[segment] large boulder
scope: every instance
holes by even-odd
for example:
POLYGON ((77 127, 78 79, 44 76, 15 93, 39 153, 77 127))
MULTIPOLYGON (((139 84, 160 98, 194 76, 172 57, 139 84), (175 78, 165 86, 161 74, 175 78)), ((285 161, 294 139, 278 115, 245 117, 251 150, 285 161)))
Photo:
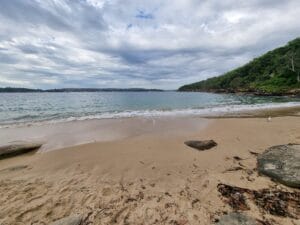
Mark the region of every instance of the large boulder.
POLYGON ((190 140, 185 142, 184 143, 188 146, 194 148, 198 150, 202 150, 201 151, 209 149, 218 145, 217 144, 214 140, 206 140, 202 141, 194 140, 190 140))
POLYGON ((300 145, 293 144, 284 145, 274 146, 266 150, 263 154, 259 155, 257 161, 257 165, 259 173, 263 174, 270 177, 275 180, 287 186, 293 187, 300 188, 300 145))
POLYGON ((258 225, 258 224, 255 219, 252 218, 240 213, 230 213, 227 215, 222 216, 216 224, 221 225, 258 225))
POLYGON ((6 145, 0 146, 0 159, 6 158, 22 154, 27 153, 31 151, 35 150, 41 147, 44 144, 37 142, 13 142, 6 145))
POLYGON ((49 225, 80 225, 82 221, 82 217, 77 215, 70 215, 72 216, 65 217, 56 221, 53 222, 49 225))

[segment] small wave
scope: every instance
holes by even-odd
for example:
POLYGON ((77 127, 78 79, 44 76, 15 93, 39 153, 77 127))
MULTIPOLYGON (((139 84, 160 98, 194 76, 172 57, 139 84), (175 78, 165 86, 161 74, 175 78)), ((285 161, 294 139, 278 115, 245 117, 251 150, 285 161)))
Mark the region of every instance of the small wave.
POLYGON ((74 116, 66 118, 56 119, 46 119, 42 121, 19 122, 19 123, 0 124, 0 128, 17 127, 23 126, 38 125, 58 123, 76 121, 80 121, 96 119, 114 119, 121 118, 144 117, 155 117, 178 116, 201 116, 205 117, 210 116, 223 116, 234 113, 262 110, 286 108, 296 107, 300 107, 300 102, 290 102, 286 103, 267 103, 261 104, 241 105, 237 105, 219 106, 203 108, 192 109, 192 108, 185 109, 163 110, 137 110, 133 111, 111 112, 101 113, 93 115, 85 116, 74 116))
POLYGON ((31 119, 35 119, 40 117, 37 115, 31 115, 27 114, 29 115, 25 115, 13 118, 13 120, 19 121, 17 120, 31 119))

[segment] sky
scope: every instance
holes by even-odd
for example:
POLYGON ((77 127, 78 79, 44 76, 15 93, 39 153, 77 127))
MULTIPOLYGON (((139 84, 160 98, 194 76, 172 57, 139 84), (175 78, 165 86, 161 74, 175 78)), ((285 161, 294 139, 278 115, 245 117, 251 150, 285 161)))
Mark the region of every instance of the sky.
POLYGON ((175 89, 182 85, 220 75, 236 67, 243 65, 253 58, 259 56, 267 51, 285 44, 289 41, 300 36, 300 26, 299 22, 300 8, 299 0, 147 0, 0 0, 0 87, 16 87, 39 88, 106 88, 110 87, 121 88, 139 87, 148 88, 175 89))

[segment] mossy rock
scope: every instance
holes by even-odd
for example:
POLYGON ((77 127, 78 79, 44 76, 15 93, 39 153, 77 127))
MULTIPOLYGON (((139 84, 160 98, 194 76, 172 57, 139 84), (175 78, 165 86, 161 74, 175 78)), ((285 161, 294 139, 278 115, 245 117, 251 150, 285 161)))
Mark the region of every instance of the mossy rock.
POLYGON ((269 148, 262 154, 258 156, 257 162, 258 172, 265 175, 270 177, 274 180, 287 186, 296 188, 300 188, 300 145, 292 144, 282 145, 274 146, 269 148))

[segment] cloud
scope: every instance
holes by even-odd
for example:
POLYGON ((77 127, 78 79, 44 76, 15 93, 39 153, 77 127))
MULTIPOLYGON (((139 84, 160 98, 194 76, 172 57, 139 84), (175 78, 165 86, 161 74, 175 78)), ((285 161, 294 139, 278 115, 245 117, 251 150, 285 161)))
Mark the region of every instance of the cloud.
POLYGON ((221 74, 231 69, 241 65, 267 51, 284 44, 290 40, 299 36, 300 28, 297 19, 300 14, 300 2, 296 0, 254 0, 250 1, 216 0, 158 0, 146 1, 130 0, 126 1, 118 0, 12 0, 0 0, 0 86, 20 86, 42 88, 81 87, 137 87, 174 89, 184 84, 197 81, 221 74))
POLYGON ((145 19, 154 19, 154 18, 153 14, 144 12, 143 10, 139 10, 137 16, 136 14, 136 18, 145 19))

